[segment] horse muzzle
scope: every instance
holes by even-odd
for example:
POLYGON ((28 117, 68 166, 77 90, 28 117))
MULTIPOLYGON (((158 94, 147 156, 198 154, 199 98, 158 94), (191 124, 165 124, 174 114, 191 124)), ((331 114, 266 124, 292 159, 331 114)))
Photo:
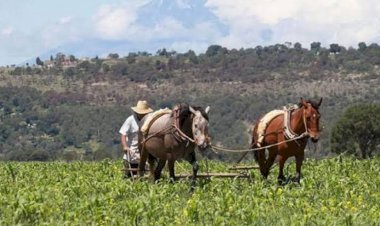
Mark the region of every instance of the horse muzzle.
POLYGON ((199 150, 203 151, 208 148, 209 145, 206 143, 202 143, 204 144, 198 145, 199 150))
POLYGON ((204 142, 203 141, 200 145, 199 143, 198 146, 199 150, 203 151, 208 148, 212 146, 211 145, 210 139, 211 138, 207 137, 204 142))
POLYGON ((319 142, 318 141, 320 137, 320 133, 319 132, 315 132, 314 130, 314 132, 310 131, 308 131, 308 135, 313 143, 319 142))
POLYGON ((312 134, 309 135, 312 142, 314 143, 318 142, 319 138, 319 133, 318 135, 312 134))
POLYGON ((311 141, 314 143, 318 142, 318 140, 320 139, 316 138, 311 137, 311 141))

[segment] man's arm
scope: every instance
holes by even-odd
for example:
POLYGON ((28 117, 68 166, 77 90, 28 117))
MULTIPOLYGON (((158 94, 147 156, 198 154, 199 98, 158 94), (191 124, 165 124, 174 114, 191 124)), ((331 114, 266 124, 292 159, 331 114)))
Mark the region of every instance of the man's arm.
POLYGON ((129 150, 128 146, 127 145, 127 136, 122 134, 121 134, 121 143, 124 153, 125 153, 127 154, 129 150))

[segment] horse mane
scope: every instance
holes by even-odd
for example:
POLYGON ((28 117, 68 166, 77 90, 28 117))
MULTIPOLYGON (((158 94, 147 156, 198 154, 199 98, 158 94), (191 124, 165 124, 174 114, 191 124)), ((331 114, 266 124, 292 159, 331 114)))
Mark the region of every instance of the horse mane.
MULTIPOLYGON (((178 104, 173 107, 173 110, 178 109, 179 109, 179 114, 178 114, 180 121, 180 126, 182 126, 185 120, 192 114, 189 107, 190 107, 190 105, 186 104, 178 104)), ((208 114, 205 111, 202 107, 196 106, 191 106, 194 110, 200 111, 203 117, 207 120, 209 120, 208 114)), ((173 114, 172 115, 173 117, 173 114)))
MULTIPOLYGON (((318 103, 312 100, 305 100, 306 103, 310 103, 312 107, 316 109, 317 111, 319 107, 318 103)), ((298 105, 298 107, 302 107, 303 106, 302 102, 299 102, 298 105)))

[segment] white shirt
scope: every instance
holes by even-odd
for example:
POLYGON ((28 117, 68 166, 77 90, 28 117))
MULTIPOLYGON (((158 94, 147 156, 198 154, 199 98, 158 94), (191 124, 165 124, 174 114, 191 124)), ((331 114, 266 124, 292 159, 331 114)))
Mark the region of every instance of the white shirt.
POLYGON ((139 129, 137 115, 133 114, 126 119, 119 131, 120 134, 128 136, 127 137, 127 146, 129 147, 130 151, 130 160, 127 154, 124 154, 123 159, 126 160, 130 161, 132 163, 139 163, 140 157, 139 151, 138 148, 138 133, 139 129))

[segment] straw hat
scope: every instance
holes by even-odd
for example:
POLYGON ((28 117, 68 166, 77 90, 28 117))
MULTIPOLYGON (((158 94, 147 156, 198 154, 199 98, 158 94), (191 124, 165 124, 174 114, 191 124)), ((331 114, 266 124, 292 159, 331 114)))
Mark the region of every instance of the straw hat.
POLYGON ((138 101, 136 106, 135 107, 131 107, 132 110, 138 114, 146 114, 154 111, 150 108, 147 102, 148 101, 138 101))

